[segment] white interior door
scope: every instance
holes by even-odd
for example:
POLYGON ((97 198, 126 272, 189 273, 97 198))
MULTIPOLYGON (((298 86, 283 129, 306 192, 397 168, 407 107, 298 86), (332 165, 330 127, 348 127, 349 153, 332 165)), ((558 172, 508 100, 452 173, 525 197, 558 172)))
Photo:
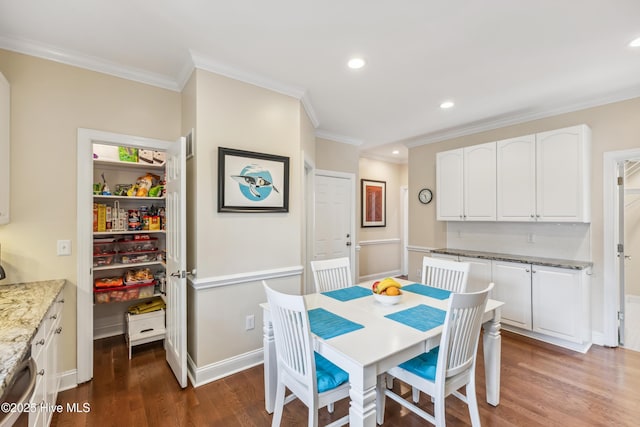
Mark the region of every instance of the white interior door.
POLYGON ((314 215, 315 219, 314 250, 313 259, 317 260, 344 257, 350 258, 352 274, 355 274, 353 242, 355 238, 354 233, 354 220, 355 204, 354 179, 352 175, 334 174, 317 172, 315 178, 315 192, 314 215))
POLYGON ((167 150, 166 177, 166 237, 167 241, 166 250, 166 267, 167 273, 166 296, 166 334, 165 345, 166 359, 181 387, 185 388, 187 384, 186 307, 186 178, 186 145, 185 138, 181 138, 176 144, 172 144, 167 150))

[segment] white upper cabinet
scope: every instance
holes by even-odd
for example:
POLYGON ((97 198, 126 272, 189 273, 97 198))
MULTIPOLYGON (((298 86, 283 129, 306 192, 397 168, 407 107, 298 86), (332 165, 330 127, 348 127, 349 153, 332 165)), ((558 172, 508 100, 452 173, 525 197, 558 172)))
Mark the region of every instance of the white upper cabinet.
POLYGON ((446 221, 459 220, 463 220, 463 208, 464 198, 463 194, 464 176, 463 148, 437 153, 436 160, 436 197, 437 219, 446 221))
POLYGON ((590 132, 586 124, 542 133, 504 140, 497 142, 497 221, 589 222, 590 154, 590 132))
POLYGON ((536 152, 535 135, 528 135, 523 137, 513 138, 497 142, 497 221, 533 221, 536 217, 536 152))
POLYGON ((437 153, 437 219, 448 221, 493 221, 590 222, 590 129, 585 124, 571 127, 437 153))
POLYGON ((436 163, 437 185, 436 197, 437 201, 437 219, 451 221, 494 221, 496 217, 496 167, 495 142, 483 144, 437 153, 436 163))
POLYGON ((573 127, 536 134, 536 156, 537 218, 544 221, 559 222, 590 222, 590 130, 585 124, 573 127))
POLYGON ((9 222, 10 218, 10 131, 10 87, 8 82, 0 72, 0 224, 5 224, 9 222))
POLYGON ((464 148, 464 219, 471 221, 496 221, 496 146, 495 142, 491 142, 464 148))

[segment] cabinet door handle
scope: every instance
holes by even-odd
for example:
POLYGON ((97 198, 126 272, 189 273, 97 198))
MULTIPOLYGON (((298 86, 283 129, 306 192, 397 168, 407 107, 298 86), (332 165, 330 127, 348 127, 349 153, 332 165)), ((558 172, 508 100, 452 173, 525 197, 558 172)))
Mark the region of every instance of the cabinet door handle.
POLYGON ((532 270, 532 273, 536 273, 537 271, 536 270, 532 270))
POLYGON ((54 315, 50 316, 50 319, 54 319, 53 320, 57 319, 57 314, 52 314, 54 315))
POLYGON ((40 369, 42 370, 38 371, 37 375, 39 375, 43 376, 45 374, 45 370, 44 369, 40 369))
POLYGON ((56 334, 60 334, 62 331, 62 327, 58 327, 55 332, 56 334))
POLYGON ((43 337, 42 339, 41 339, 34 344, 38 345, 44 345, 45 341, 43 337))
POLYGON ((528 273, 531 271, 528 269, 527 269, 524 271, 528 273))

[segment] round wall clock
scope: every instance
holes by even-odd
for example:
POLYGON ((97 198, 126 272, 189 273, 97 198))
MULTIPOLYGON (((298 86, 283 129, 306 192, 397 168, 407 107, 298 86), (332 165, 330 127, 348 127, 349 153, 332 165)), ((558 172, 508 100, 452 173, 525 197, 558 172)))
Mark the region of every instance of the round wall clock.
POLYGON ((419 191, 418 198, 421 203, 426 204, 430 203, 433 199, 433 195, 431 190, 427 188, 424 188, 419 191))

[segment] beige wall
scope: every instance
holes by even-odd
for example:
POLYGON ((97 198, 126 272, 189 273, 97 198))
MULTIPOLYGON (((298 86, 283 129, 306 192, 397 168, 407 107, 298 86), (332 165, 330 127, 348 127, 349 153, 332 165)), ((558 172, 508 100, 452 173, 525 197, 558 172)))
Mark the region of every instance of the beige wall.
POLYGON ((358 174, 358 169, 359 153, 357 147, 353 145, 341 143, 321 138, 316 138, 316 167, 317 169, 348 173, 358 174))
MULTIPOLYGON (((595 332, 602 332, 603 328, 603 207, 603 153, 640 147, 640 98, 630 100, 560 115, 441 142, 417 147, 410 149, 409 170, 409 180, 410 194, 415 194, 423 185, 435 189, 435 152, 513 137, 585 123, 592 129, 592 148, 591 237, 592 259, 594 266, 591 278, 592 294, 592 325, 595 332)), ((446 223, 436 221, 435 203, 426 206, 420 205, 416 198, 410 198, 410 245, 421 247, 441 247, 446 245, 446 223)), ((423 254, 411 253, 409 271, 415 271, 423 254)))
POLYGON ((360 180, 358 181, 357 226, 359 227, 358 240, 360 246, 359 257, 359 276, 364 279, 399 274, 401 267, 401 240, 402 236, 401 221, 401 187, 407 183, 407 168, 403 165, 366 158, 359 158, 359 175, 361 179, 382 181, 386 182, 386 227, 361 227, 361 205, 362 201, 360 180))
POLYGON ((2 263, 9 276, 1 284, 25 282, 61 278, 67 279, 63 328, 63 340, 64 354, 61 368, 66 371, 76 367, 76 242, 76 162, 77 128, 83 127, 174 141, 180 134, 180 94, 170 91, 90 71, 7 51, 0 49, 0 70, 11 84, 11 222, 0 227, 0 241, 2 245, 2 263), (71 239, 73 255, 65 257, 56 257, 56 243, 57 239, 71 239))
MULTIPOLYGON (((301 104, 296 99, 245 83, 201 70, 195 70, 196 119, 195 190, 194 202, 196 235, 195 264, 197 275, 192 279, 207 288, 189 291, 193 309, 190 315, 193 323, 192 340, 198 346, 190 345, 190 355, 199 369, 258 349, 262 348, 262 311, 258 305, 266 300, 261 282, 248 282, 225 286, 206 287, 207 283, 217 282, 231 275, 249 275, 256 272, 302 266, 302 203, 301 104), (290 157, 289 213, 217 213, 218 147, 225 147, 290 157), (245 331, 245 315, 255 314, 255 330, 245 331)), ((301 292, 301 277, 270 281, 271 285, 297 293, 301 292)))

